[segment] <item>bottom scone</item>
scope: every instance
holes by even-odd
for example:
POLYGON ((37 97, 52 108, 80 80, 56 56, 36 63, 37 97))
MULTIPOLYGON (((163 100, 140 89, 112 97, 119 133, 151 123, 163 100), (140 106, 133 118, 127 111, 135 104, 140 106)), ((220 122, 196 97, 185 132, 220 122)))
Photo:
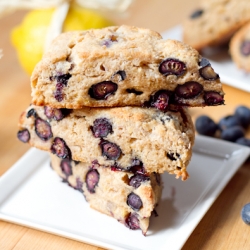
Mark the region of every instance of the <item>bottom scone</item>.
POLYGON ((96 163, 89 164, 66 159, 61 159, 51 153, 51 166, 64 181, 68 182, 70 186, 82 192, 89 203, 91 208, 115 218, 132 230, 141 229, 145 236, 149 226, 149 222, 151 215, 155 213, 155 208, 159 202, 161 197, 162 187, 161 179, 159 174, 155 173, 148 175, 141 174, 114 170, 110 168, 103 167, 96 163))
POLYGON ((247 72, 250 72, 250 22, 245 25, 237 32, 235 34, 232 38, 230 44, 230 53, 232 57, 233 62, 234 61, 238 68, 240 68, 247 72))

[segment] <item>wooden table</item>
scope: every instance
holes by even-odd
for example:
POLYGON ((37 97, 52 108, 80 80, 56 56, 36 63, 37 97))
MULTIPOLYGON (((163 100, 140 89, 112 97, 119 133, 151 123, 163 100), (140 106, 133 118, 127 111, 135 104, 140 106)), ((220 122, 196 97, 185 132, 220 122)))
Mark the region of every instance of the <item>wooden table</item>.
MULTIPOLYGON (((20 114, 29 104, 31 99, 30 94, 29 77, 22 69, 19 64, 15 51, 10 42, 10 30, 21 21, 26 12, 24 11, 19 11, 0 20, 0 46, 3 50, 4 56, 0 61, 0 142, 0 176, 6 171, 30 148, 28 145, 21 143, 16 139, 17 123, 20 114)), ((250 249, 250 227, 244 224, 241 219, 240 214, 242 206, 250 201, 250 162, 246 162, 238 171, 225 188, 193 232, 183 248, 184 250, 197 249, 228 249, 250 249)), ((198 4, 198 0, 187 0, 184 5, 182 0, 171 1, 161 0, 136 0, 131 7, 127 16, 113 18, 119 24, 129 24, 153 29, 160 32, 170 28, 184 20, 198 4)), ((2 221, 0 221, 0 250, 20 249, 31 250, 46 249, 74 250, 81 249, 87 249, 92 250, 101 248, 64 238, 21 226, 2 221)), ((226 105, 219 107, 195 108, 191 111, 193 119, 202 114, 208 114, 217 121, 224 115, 232 113, 237 105, 242 104, 250 106, 250 94, 234 88, 224 85, 226 105)))

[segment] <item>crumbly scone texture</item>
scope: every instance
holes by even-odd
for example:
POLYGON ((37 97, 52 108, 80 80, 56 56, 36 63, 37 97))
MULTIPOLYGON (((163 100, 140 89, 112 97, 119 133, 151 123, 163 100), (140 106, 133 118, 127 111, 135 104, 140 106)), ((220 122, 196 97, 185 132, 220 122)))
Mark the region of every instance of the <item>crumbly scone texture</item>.
POLYGON ((202 0, 196 12, 197 13, 196 17, 191 18, 192 15, 185 20, 183 24, 183 41, 199 51, 208 46, 216 46, 228 42, 232 35, 241 27, 250 20, 250 0, 202 0), (200 11, 200 15, 199 16, 198 11, 200 11))
MULTIPOLYGON (((147 174, 153 172, 162 173, 166 171, 179 177, 185 180, 188 176, 186 169, 190 161, 192 154, 192 149, 195 135, 193 123, 187 109, 180 109, 180 111, 172 111, 162 112, 152 108, 128 107, 108 108, 85 108, 78 110, 73 110, 61 120, 48 119, 45 113, 45 107, 40 107, 32 105, 21 115, 19 122, 19 131, 28 130, 30 135, 29 143, 33 146, 43 150, 50 151, 52 146, 59 147, 55 142, 60 138, 64 141, 65 146, 69 152, 65 157, 72 156, 72 160, 84 162, 98 162, 101 166, 113 167, 129 171, 136 161, 139 160, 142 167, 147 174), (94 122, 104 119, 111 127, 107 135, 98 137, 94 136, 93 132, 94 122)), ((61 151, 65 150, 61 147, 61 151)))
POLYGON ((230 52, 232 59, 237 66, 238 68, 242 69, 247 72, 250 72, 250 22, 247 23, 247 24, 242 27, 239 31, 235 33, 230 42, 230 52))
POLYGON ((39 106, 48 105, 55 108, 69 108, 78 109, 85 106, 90 107, 141 106, 150 100, 150 97, 160 90, 166 90, 171 96, 170 104, 174 105, 201 106, 212 105, 207 103, 205 97, 207 91, 214 91, 223 97, 222 85, 219 78, 207 80, 199 73, 200 63, 202 59, 198 52, 191 47, 179 41, 171 40, 163 40, 161 36, 156 32, 146 29, 128 26, 123 25, 91 30, 70 32, 64 33, 58 36, 52 43, 49 50, 44 54, 42 59, 35 68, 31 77, 32 99, 32 103, 39 106), (195 96, 176 97, 176 87, 190 81, 196 82, 202 86, 202 90, 195 96), (166 59, 174 59, 174 61, 168 63, 165 67, 177 73, 183 65, 185 69, 180 75, 172 74, 162 74, 159 70, 160 63, 166 59), (91 94, 91 92, 96 86, 99 96, 91 94), (179 60, 183 63, 181 67, 179 60))
POLYGON ((77 190, 82 191, 91 208, 108 215, 116 219, 131 229, 141 229, 144 235, 145 235, 148 229, 151 215, 155 208, 159 203, 161 198, 162 188, 163 188, 160 175, 155 173, 143 177, 145 177, 141 182, 137 182, 135 186, 131 185, 131 179, 137 175, 129 172, 117 171, 112 171, 110 168, 102 167, 97 164, 77 162, 67 159, 62 159, 50 153, 51 165, 52 167, 63 180, 69 183, 69 185, 77 190), (141 209, 135 209, 128 205, 128 198, 130 194, 134 194, 138 196, 142 203, 141 209), (136 228, 131 227, 128 219, 132 216, 136 223, 136 228), (94 170, 98 175, 98 180, 93 180, 94 176, 87 174, 94 170), (89 181, 96 181, 94 189, 89 189, 88 185, 89 181))

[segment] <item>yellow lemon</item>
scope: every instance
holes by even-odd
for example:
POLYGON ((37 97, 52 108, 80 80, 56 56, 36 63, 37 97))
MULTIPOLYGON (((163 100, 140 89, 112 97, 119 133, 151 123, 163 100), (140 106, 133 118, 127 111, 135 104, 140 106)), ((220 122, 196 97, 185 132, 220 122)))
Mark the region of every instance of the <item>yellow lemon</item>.
MULTIPOLYGON (((40 10, 34 10, 29 12, 24 18, 21 24, 13 29, 11 33, 11 40, 17 52, 18 58, 21 65, 24 69, 30 76, 36 64, 41 60, 44 49, 46 35, 55 9, 42 9, 40 10)), ((82 8, 76 5, 72 5, 69 9, 67 16, 64 22, 63 31, 80 30, 84 30, 92 28, 101 28, 112 25, 114 24, 96 12, 91 10, 82 8)))

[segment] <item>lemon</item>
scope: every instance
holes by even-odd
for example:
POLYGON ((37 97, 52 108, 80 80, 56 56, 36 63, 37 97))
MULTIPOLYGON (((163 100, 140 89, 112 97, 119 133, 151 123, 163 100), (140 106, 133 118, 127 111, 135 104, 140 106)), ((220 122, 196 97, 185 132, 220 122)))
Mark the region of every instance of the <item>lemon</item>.
MULTIPOLYGON (((48 29, 55 9, 43 9, 39 10, 33 10, 27 13, 23 20, 21 24, 14 28, 11 33, 11 40, 13 45, 17 51, 18 59, 23 69, 30 75, 32 72, 36 64, 41 60, 44 49, 45 40, 48 29)), ((113 23, 96 12, 88 9, 85 9, 76 5, 71 5, 68 12, 67 16, 64 22, 63 32, 75 30, 84 30, 92 28, 102 28, 108 26, 113 25, 113 23)))

